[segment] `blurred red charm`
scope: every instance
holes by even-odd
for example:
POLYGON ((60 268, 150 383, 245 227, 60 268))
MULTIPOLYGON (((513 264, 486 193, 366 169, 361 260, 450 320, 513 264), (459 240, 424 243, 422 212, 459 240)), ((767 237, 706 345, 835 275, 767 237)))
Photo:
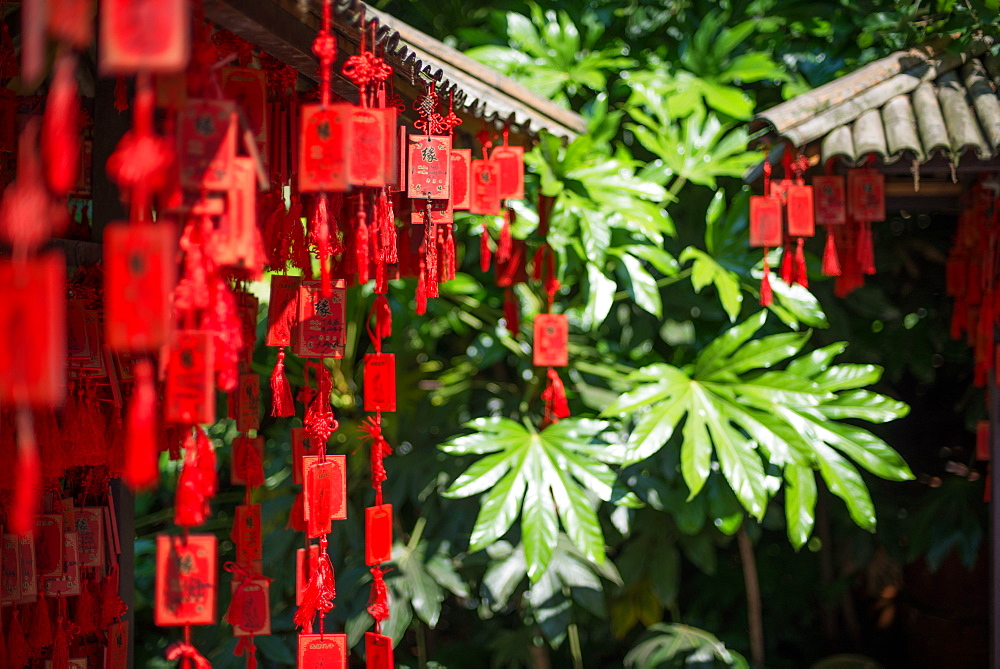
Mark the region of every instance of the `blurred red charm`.
POLYGON ((267 114, 267 85, 266 72, 261 69, 238 67, 224 67, 221 72, 223 94, 226 99, 235 101, 243 113, 250 131, 257 145, 265 148, 268 137, 267 114))
POLYGON ((187 424, 215 422, 214 361, 214 333, 200 331, 182 331, 177 333, 176 338, 171 348, 165 391, 164 411, 166 421, 187 424))
POLYGON ((566 316, 562 314, 540 314, 535 317, 534 328, 533 362, 535 366, 544 367, 568 366, 568 324, 566 316))
POLYGON ((350 121, 353 106, 346 104, 333 104, 324 109, 319 104, 301 106, 301 141, 298 171, 298 184, 301 192, 322 191, 345 191, 349 189, 348 177, 349 171, 349 153, 347 149, 349 143, 350 121))
POLYGON ((366 669, 393 669, 394 665, 394 657, 392 641, 390 637, 378 633, 366 632, 365 637, 366 663, 366 669))
POLYGON ((474 214, 489 215, 497 215, 501 213, 500 207, 501 203, 499 191, 499 170, 495 164, 486 160, 473 160, 471 164, 471 199, 469 211, 474 214))
POLYGON ((782 245, 782 208, 780 199, 776 196, 750 196, 750 246, 755 247, 776 247, 782 245))
POLYGON ((159 222, 140 225, 114 223, 104 229, 104 250, 105 330, 107 344, 111 350, 135 352, 156 350, 168 340, 172 322, 171 294, 176 281, 176 231, 172 224, 159 222))
POLYGON ((364 383, 364 409, 368 412, 375 412, 379 411, 390 412, 396 411, 395 355, 390 353, 365 354, 364 383))
POLYGON ((471 192, 470 188, 472 153, 470 149, 452 149, 451 154, 451 174, 452 194, 451 201, 453 209, 468 210, 471 204, 471 192))
POLYGON ((394 139, 394 133, 386 133, 386 113, 395 116, 395 110, 389 110, 355 107, 351 109, 349 138, 351 144, 348 177, 349 184, 356 186, 379 187, 388 185, 394 159, 386 145, 387 136, 394 139))
POLYGON ((331 297, 323 297, 321 293, 321 280, 307 280, 302 282, 299 295, 298 335, 293 350, 300 357, 327 357, 340 358, 344 357, 345 335, 345 282, 341 280, 334 281, 331 297))
POLYGON ((261 510, 261 504, 251 504, 249 505, 238 505, 236 509, 233 530, 236 547, 237 562, 246 565, 262 559, 261 510))
POLYGON ((237 407, 236 426, 238 431, 245 432, 260 429, 260 376, 256 374, 241 374, 239 378, 237 407))
POLYGON ((884 175, 878 170, 866 168, 847 170, 847 199, 849 212, 854 219, 861 222, 876 222, 885 220, 885 192, 884 175))
POLYGON ((232 594, 230 607, 227 618, 233 626, 233 633, 234 637, 255 636, 271 635, 270 605, 269 594, 270 579, 263 578, 240 580, 235 578, 231 583, 232 594))
POLYGON ((304 490, 305 498, 305 514, 308 525, 308 536, 313 539, 330 533, 330 521, 346 519, 346 456, 340 455, 326 456, 326 461, 319 461, 317 456, 304 456, 303 461, 305 484, 304 490), (311 463, 309 458, 316 458, 311 463))
POLYGON ((844 177, 835 175, 814 176, 812 182, 814 188, 815 210, 815 223, 823 225, 840 225, 846 223, 846 198, 844 177))
POLYGON ((228 190, 232 185, 232 166, 236 150, 236 133, 237 119, 234 103, 230 101, 198 99, 192 101, 178 113, 177 123, 178 133, 177 151, 180 168, 180 184, 188 190, 228 190))
POLYGON ((490 162, 497 164, 499 181, 498 190, 500 199, 524 199, 524 148, 520 146, 499 146, 494 148, 490 154, 490 162))
POLYGON ((794 237, 812 237, 815 233, 813 190, 812 186, 797 184, 791 184, 787 189, 785 194, 788 234, 794 237))
POLYGON ((298 302, 301 278, 297 276, 276 275, 271 275, 270 294, 270 299, 267 312, 268 312, 266 346, 289 346, 292 342, 292 332, 297 321, 298 302))
POLYGON ((169 536, 161 534, 157 536, 155 599, 155 625, 161 626, 209 625, 215 623, 217 574, 217 541, 215 535, 203 534, 191 534, 184 536, 169 536))
POLYGON ((159 73, 181 71, 187 67, 190 48, 188 2, 184 0, 102 0, 100 15, 100 44, 98 49, 101 73, 105 75, 112 74, 132 74, 142 70, 159 73))
POLYGON ((392 504, 383 504, 366 508, 366 516, 365 520, 366 536, 365 542, 366 552, 366 564, 373 565, 391 560, 392 548, 392 504))

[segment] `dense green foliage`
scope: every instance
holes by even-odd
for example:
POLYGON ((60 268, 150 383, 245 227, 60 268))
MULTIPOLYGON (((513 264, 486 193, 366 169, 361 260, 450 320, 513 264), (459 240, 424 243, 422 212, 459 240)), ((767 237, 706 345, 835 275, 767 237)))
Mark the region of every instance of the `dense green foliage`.
MULTIPOLYGON (((898 506, 873 477, 901 482, 914 476, 879 425, 907 414, 874 361, 899 353, 902 335, 930 336, 901 327, 908 305, 879 282, 859 293, 861 308, 851 314, 820 282, 814 293, 775 281, 776 302, 766 311, 757 306, 761 257, 746 246, 748 190, 739 177, 759 160, 746 125, 753 113, 898 47, 985 22, 996 13, 996 0, 916 2, 899 9, 891 1, 611 2, 530 4, 503 1, 475 7, 455 0, 387 4, 390 11, 587 117, 591 132, 567 144, 547 134, 529 155, 529 199, 519 209, 514 235, 539 245, 533 204, 541 193, 555 198, 548 241, 559 256, 561 288, 555 306, 570 319, 570 366, 564 373, 574 418, 541 427, 543 379, 531 365, 530 327, 515 339, 501 323, 503 294, 478 268, 478 217, 459 222, 462 271, 421 318, 411 315, 412 283, 393 286, 394 335, 386 347, 398 355, 400 411, 384 420, 395 454, 388 459, 387 499, 397 508, 393 571, 388 575, 393 614, 388 625, 401 665, 425 667, 514 666, 747 666, 746 597, 733 536, 743 531, 757 543, 764 600, 782 603, 765 609, 769 666, 802 667, 835 647, 809 643, 818 628, 815 598, 837 598, 851 574, 819 584, 817 561, 831 532, 870 553, 877 517, 898 506), (901 338, 866 340, 876 318, 901 338), (857 323, 867 328, 855 354, 857 323)), ((365 606, 371 579, 363 562, 363 507, 371 503, 365 447, 360 440, 360 358, 368 346, 362 323, 371 292, 354 289, 347 356, 334 370, 338 428, 332 448, 350 455, 351 510, 330 538, 339 594, 331 625, 345 627, 353 647, 371 624, 365 606)), ((268 480, 260 494, 265 516, 265 573, 273 577, 274 636, 257 640, 267 665, 291 664, 295 534, 283 529, 291 504, 289 427, 300 424, 294 419, 267 423, 268 480)), ((937 505, 962 522, 946 531, 928 521, 925 537, 913 532, 907 560, 959 546, 970 563, 978 546, 968 490, 937 505)), ((138 552, 148 558, 154 533, 170 518, 170 477, 161 498, 141 497, 138 552)), ((198 630, 217 667, 238 666, 225 630, 198 630)), ((529 284, 516 289, 526 324, 545 306, 541 286, 529 284)), ((222 493, 211 530, 225 531, 240 493, 222 493)), ((893 382, 910 373, 914 360, 887 360, 893 382)), ((140 560, 139 592, 151 593, 151 560, 140 560)), ((234 427, 222 420, 211 433, 221 446, 233 437, 234 427)), ((256 369, 269 374, 274 352, 259 347, 256 369)), ((139 628, 150 626, 148 601, 138 602, 139 628)), ((301 382, 300 370, 288 363, 293 386, 301 382)))

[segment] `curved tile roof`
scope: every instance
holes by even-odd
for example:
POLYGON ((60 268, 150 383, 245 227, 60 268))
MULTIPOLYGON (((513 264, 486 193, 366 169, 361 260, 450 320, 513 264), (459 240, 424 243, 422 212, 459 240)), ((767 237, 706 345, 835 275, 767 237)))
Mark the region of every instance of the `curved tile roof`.
POLYGON ((772 142, 787 141, 797 148, 819 142, 821 161, 838 158, 859 166, 872 155, 883 163, 892 163, 904 158, 922 163, 942 154, 956 163, 965 155, 986 161, 1000 154, 1000 57, 985 55, 993 42, 985 39, 974 42, 970 50, 962 54, 946 54, 938 45, 898 52, 757 115, 754 120, 755 129, 765 128, 772 142))

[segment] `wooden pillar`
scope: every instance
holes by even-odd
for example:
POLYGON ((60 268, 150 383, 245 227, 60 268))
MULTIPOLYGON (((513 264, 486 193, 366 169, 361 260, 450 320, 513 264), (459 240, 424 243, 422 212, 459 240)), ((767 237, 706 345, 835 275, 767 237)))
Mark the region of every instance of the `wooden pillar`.
MULTIPOLYGON (((996 506, 1000 500, 1000 470, 991 473, 989 480, 990 489, 989 518, 990 584, 990 654, 992 667, 1000 667, 1000 515, 996 506)), ((989 398, 989 415, 991 442, 990 447, 990 465, 1000 461, 1000 387, 996 386, 997 380, 995 376, 988 388, 989 398)))

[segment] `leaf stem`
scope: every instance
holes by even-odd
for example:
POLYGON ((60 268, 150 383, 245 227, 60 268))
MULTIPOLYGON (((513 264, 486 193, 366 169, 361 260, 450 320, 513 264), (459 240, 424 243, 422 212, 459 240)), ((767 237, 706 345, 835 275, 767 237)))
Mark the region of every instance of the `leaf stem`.
POLYGON ((573 665, 574 669, 583 669, 582 650, 580 642, 578 627, 576 623, 573 623, 568 626, 568 633, 571 653, 573 660, 573 665))
POLYGON ((673 198, 676 198, 677 195, 687 182, 687 178, 683 176, 680 176, 673 182, 668 190, 669 195, 673 198))
POLYGON ((416 522, 414 528, 407 546, 408 550, 414 550, 419 543, 426 524, 426 518, 421 515, 416 522))
POLYGON ((737 532, 737 537, 747 597, 749 636, 751 651, 751 664, 754 669, 763 669, 765 660, 765 654, 762 615, 762 602, 753 544, 743 525, 737 532))

